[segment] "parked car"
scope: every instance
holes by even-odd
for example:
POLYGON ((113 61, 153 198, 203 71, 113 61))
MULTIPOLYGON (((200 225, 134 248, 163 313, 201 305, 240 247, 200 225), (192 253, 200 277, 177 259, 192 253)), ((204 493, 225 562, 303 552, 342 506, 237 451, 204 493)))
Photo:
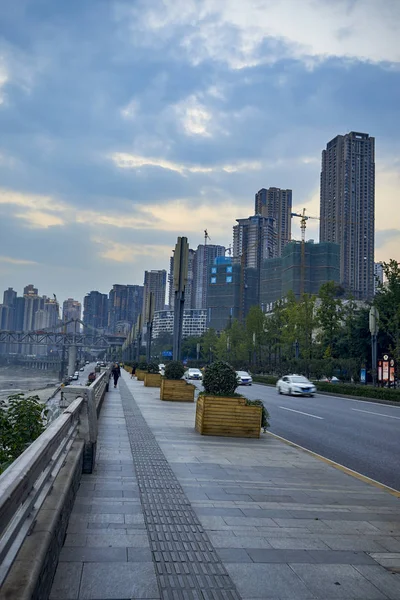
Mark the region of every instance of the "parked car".
POLYGON ((197 368, 189 368, 185 373, 184 378, 190 380, 202 380, 203 375, 201 371, 197 368))
POLYGON ((74 373, 73 377, 72 375, 72 380, 73 380, 75 381, 79 379, 79 375, 78 373, 74 373))
POLYGON ((84 367, 81 367, 80 370, 81 372, 84 371, 84 367))
POLYGON ((159 371, 160 374, 164 376, 165 372, 165 364, 162 364, 162 363, 158 365, 159 371))
POLYGON ((279 379, 276 385, 276 388, 279 394, 282 394, 312 396, 316 392, 316 388, 312 382, 302 375, 293 374, 291 375, 286 375, 279 379))
POLYGON ((236 371, 236 373, 239 383, 239 385, 252 385, 252 378, 250 374, 248 372, 244 371, 236 371))
POLYGON ((331 383, 340 383, 340 380, 335 376, 334 376, 330 378, 326 377, 324 377, 318 380, 318 381, 322 382, 331 383))

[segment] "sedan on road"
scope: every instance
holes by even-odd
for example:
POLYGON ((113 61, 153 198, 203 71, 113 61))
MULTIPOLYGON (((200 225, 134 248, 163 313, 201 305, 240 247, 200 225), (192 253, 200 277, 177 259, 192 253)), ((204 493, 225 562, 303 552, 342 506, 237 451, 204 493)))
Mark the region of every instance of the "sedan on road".
POLYGON ((294 374, 292 375, 287 375, 278 380, 276 387, 279 394, 297 395, 308 396, 312 396, 316 392, 316 388, 313 383, 309 381, 306 377, 299 375, 294 374))
POLYGON ((244 371, 236 371, 237 378, 239 383, 239 385, 252 385, 252 378, 250 374, 248 372, 244 371))
POLYGON ((184 377, 188 380, 202 380, 202 373, 199 369, 195 368, 189 368, 185 373, 184 377))

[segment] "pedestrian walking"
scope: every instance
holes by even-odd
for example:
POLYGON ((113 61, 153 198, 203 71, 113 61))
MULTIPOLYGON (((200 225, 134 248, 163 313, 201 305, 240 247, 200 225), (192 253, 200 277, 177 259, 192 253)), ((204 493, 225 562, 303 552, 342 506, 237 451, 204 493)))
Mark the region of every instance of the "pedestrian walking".
POLYGON ((136 367, 134 366, 132 366, 131 373, 131 379, 134 378, 136 370, 136 367))
POLYGON ((115 387, 116 389, 118 380, 121 375, 120 367, 119 367, 118 363, 115 363, 112 369, 111 373, 113 377, 114 381, 114 389, 115 387))

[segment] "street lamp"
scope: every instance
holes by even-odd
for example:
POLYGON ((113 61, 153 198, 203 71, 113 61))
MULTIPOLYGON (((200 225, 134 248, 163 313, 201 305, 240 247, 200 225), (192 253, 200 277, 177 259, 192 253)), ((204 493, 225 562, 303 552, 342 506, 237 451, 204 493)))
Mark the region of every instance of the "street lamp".
POLYGON ((370 310, 369 315, 369 328, 371 335, 372 364, 372 373, 373 385, 376 386, 377 380, 377 336, 379 329, 378 321, 379 319, 379 313, 377 308, 373 305, 370 310))

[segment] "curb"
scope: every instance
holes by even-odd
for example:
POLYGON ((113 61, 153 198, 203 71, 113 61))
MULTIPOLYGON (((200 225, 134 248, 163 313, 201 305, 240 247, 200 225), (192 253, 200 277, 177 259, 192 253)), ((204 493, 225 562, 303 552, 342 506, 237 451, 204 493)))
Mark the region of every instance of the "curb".
POLYGON ((278 435, 270 432, 265 432, 269 435, 285 443, 290 446, 303 451, 308 454, 345 473, 359 480, 374 486, 400 499, 400 491, 390 487, 349 468, 323 456, 315 452, 278 435))
MULTIPOLYGON (((394 401, 371 398, 360 396, 347 395, 341 394, 343 395, 328 392, 324 392, 317 390, 317 395, 347 399, 349 399, 368 402, 387 405, 400 407, 400 401, 394 401)), ((253 380, 254 384, 275 388, 275 385, 262 382, 255 381, 253 380)))

